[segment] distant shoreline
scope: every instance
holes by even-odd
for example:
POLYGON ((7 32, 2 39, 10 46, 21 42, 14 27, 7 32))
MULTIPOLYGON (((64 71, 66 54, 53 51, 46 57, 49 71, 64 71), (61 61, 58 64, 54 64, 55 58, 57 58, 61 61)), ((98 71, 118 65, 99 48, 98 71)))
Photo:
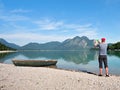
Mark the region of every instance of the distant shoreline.
POLYGON ((4 51, 0 51, 0 53, 5 53, 14 52, 18 52, 16 51, 10 50, 6 50, 4 51))

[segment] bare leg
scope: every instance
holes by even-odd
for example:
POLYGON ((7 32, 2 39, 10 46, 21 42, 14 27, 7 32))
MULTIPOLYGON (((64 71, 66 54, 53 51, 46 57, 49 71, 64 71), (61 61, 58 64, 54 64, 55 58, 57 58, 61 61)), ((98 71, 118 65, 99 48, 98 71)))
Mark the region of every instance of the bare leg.
POLYGON ((102 75, 102 68, 99 68, 99 74, 102 75))
POLYGON ((108 74, 108 67, 105 68, 106 74, 107 76, 108 74))

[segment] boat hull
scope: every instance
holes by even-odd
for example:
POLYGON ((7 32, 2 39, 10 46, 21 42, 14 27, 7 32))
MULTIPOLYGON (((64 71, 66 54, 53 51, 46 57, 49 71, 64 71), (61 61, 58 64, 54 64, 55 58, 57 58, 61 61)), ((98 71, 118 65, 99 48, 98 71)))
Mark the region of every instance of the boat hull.
POLYGON ((34 67, 47 66, 56 65, 57 61, 58 60, 12 60, 13 64, 16 66, 34 66, 34 67))

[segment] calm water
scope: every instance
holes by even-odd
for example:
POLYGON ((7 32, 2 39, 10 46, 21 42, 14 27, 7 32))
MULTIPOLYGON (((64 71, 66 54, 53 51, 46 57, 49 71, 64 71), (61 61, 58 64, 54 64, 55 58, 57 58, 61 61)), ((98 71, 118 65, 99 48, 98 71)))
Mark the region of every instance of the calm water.
MULTIPOLYGON (((12 64, 12 61, 11 60, 16 58, 17 59, 22 59, 29 60, 27 59, 34 60, 38 60, 36 59, 43 60, 54 59, 58 60, 57 67, 58 68, 66 69, 71 70, 81 71, 88 72, 96 73, 97 74, 99 69, 98 67, 98 63, 97 56, 98 58, 98 53, 97 51, 89 50, 86 50, 82 51, 22 51, 11 53, 0 53, 0 62, 3 63, 12 64)), ((120 75, 120 71, 119 66, 120 68, 120 52, 109 52, 108 55, 108 60, 109 70, 110 74, 119 75, 120 75)))

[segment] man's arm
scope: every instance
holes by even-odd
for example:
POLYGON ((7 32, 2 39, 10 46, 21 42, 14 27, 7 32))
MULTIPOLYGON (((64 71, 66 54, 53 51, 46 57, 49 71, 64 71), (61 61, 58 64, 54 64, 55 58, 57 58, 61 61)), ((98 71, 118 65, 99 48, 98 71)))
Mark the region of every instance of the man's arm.
POLYGON ((98 40, 94 40, 94 47, 98 47, 98 46, 100 43, 100 41, 98 40))

